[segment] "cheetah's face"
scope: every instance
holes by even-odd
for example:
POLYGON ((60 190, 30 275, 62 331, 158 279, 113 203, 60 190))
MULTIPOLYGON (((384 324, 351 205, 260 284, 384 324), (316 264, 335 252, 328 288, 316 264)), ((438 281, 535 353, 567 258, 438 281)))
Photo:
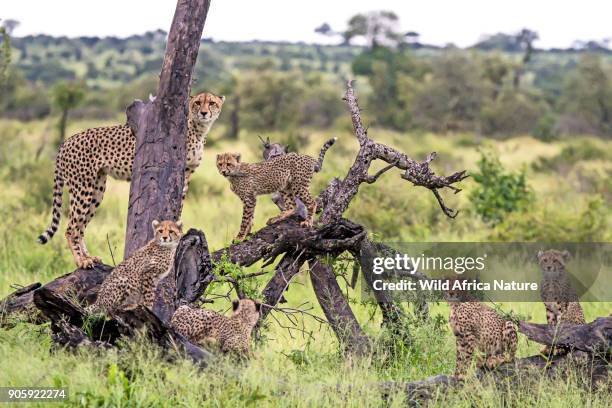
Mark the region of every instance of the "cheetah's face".
POLYGON ((442 280, 448 282, 448 290, 443 290, 443 297, 447 302, 451 303, 462 302, 466 302, 471 300, 471 296, 468 290, 463 290, 465 283, 469 280, 462 278, 453 276, 451 277, 445 278, 442 280))
POLYGON ((537 256, 538 262, 542 271, 546 275, 553 275, 564 270, 566 264, 571 257, 570 253, 568 251, 549 250, 545 251, 539 251, 537 256))
POLYGON ((245 321, 249 326, 255 326, 260 317, 261 302, 250 299, 240 299, 232 301, 233 311, 234 315, 240 314, 245 321))
POLYGON ((189 111, 191 119, 198 123, 205 125, 210 124, 218 118, 225 100, 225 96, 218 96, 211 93, 201 93, 190 98, 189 103, 189 111))
POLYGON ((219 173, 226 177, 239 174, 240 173, 239 168, 241 156, 240 153, 222 153, 217 155, 216 162, 219 173))
POLYGON ((167 220, 165 221, 159 221, 155 220, 151 223, 155 234, 155 239, 160 245, 167 246, 177 246, 182 234, 182 222, 180 221, 175 222, 167 220))

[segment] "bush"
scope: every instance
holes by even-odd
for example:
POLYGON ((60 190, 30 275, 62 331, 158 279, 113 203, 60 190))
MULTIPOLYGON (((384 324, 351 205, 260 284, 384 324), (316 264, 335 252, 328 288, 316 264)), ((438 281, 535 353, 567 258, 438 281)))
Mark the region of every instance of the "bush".
POLYGON ((498 157, 491 152, 481 152, 481 157, 478 163, 479 172, 473 174, 474 179, 479 186, 470 194, 470 199, 474 206, 476 213, 480 215, 485 222, 490 222, 495 225, 501 222, 508 213, 522 210, 532 201, 532 194, 526 183, 526 176, 524 170, 516 173, 507 172, 503 167, 498 157))
POLYGON ((603 200, 599 195, 587 201, 584 209, 578 212, 572 211, 564 211, 556 207, 551 211, 546 208, 538 207, 531 211, 513 214, 507 217, 495 230, 489 237, 497 241, 522 241, 557 242, 605 242, 611 239, 609 232, 606 207, 603 200))
POLYGON ((531 166, 537 171, 552 171, 559 172, 566 175, 570 168, 580 161, 606 159, 610 156, 609 152, 589 140, 584 140, 564 147, 560 153, 550 158, 541 157, 531 166))

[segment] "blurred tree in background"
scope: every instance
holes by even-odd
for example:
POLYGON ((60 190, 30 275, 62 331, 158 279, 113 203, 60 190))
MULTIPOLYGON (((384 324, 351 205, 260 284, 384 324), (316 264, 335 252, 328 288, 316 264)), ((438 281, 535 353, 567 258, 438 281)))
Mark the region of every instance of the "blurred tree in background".
POLYGON ((612 71, 609 65, 604 66, 600 56, 588 54, 581 58, 575 70, 570 73, 567 77, 559 105, 562 115, 559 125, 561 133, 608 135, 612 134, 612 71))
POLYGON ((10 63, 11 59, 11 51, 10 34, 15 27, 20 23, 14 20, 5 20, 0 27, 0 41, 1 39, 0 48, 0 86, 2 86, 6 83, 8 67, 10 63))
POLYGON ((82 83, 76 82, 71 82, 63 81, 57 83, 53 88, 52 92, 54 105, 60 112, 60 118, 58 124, 59 138, 57 144, 58 146, 62 144, 65 138, 67 120, 69 111, 79 105, 83 100, 85 96, 85 89, 82 83))
MULTIPOLYGON (((227 100, 221 120, 227 137, 238 138, 242 131, 267 132, 275 130, 293 133, 300 127, 325 129, 343 125, 338 119, 344 111, 341 99, 345 79, 357 77, 363 106, 373 125, 401 131, 472 132, 482 136, 500 138, 527 133, 543 141, 579 134, 612 137, 611 101, 612 53, 604 40, 577 41, 572 49, 536 49, 538 34, 528 28, 516 33, 499 33, 485 37, 472 47, 461 49, 452 46, 440 47, 422 43, 419 32, 404 30, 397 15, 389 11, 373 11, 352 16, 343 29, 335 29, 325 22, 314 30, 321 35, 338 38, 339 45, 252 41, 248 42, 203 41, 194 71, 193 92, 206 90, 225 95, 227 100)), ((107 37, 58 38, 46 35, 15 37, 1 43, 0 65, 5 74, 0 96, 0 116, 21 120, 41 119, 49 115, 52 105, 63 113, 55 94, 55 84, 80 83, 88 90, 78 105, 69 107, 71 117, 111 121, 119 117, 134 98, 145 99, 155 91, 166 39, 165 31, 158 30, 125 38, 107 37), (8 68, 5 56, 10 53, 12 62, 8 68)), ((3 20, 4 33, 8 35, 18 22, 3 20)))

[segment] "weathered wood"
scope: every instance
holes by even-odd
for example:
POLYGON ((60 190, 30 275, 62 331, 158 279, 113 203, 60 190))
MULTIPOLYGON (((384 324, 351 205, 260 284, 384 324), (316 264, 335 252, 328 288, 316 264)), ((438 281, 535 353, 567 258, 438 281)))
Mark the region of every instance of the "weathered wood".
MULTIPOLYGON (((97 264, 91 269, 78 269, 73 272, 63 275, 43 286, 48 289, 52 290, 56 293, 74 297, 80 301, 86 303, 90 303, 94 301, 100 285, 112 269, 109 265, 97 264)), ((42 286, 40 283, 35 283, 25 288, 19 290, 10 295, 0 303, 0 310, 2 315, 7 315, 22 312, 29 312, 34 323, 40 323, 45 320, 38 313, 33 302, 33 295, 35 290, 42 286)))
POLYGON ((283 297, 283 293, 286 291, 293 277, 299 273, 301 267, 306 260, 302 253, 291 252, 290 253, 286 253, 276 267, 274 276, 268 282, 262 292, 264 299, 264 304, 261 309, 261 315, 260 322, 262 322, 272 310, 270 306, 274 307, 280 302, 283 297))
POLYGON ((125 248, 125 259, 154 236, 150 226, 154 219, 176 220, 180 218, 185 164, 186 157, 185 142, 187 133, 188 101, 192 71, 198 52, 203 28, 211 0, 178 0, 174 17, 168 38, 156 99, 137 109, 143 109, 137 124, 136 144, 130 191, 125 248))
POLYGON ((156 297, 152 311, 167 325, 175 311, 180 305, 194 302, 203 294, 209 284, 214 280, 213 267, 210 257, 207 241, 203 232, 191 228, 181 239, 176 250, 173 269, 166 277, 161 280, 156 289, 156 297))
POLYGON ((309 262, 310 270, 310 277, 315 293, 327 319, 339 340, 347 352, 362 355, 368 351, 370 344, 369 338, 363 331, 351 309, 330 267, 317 260, 309 262))
POLYGON ((550 346, 556 346, 564 348, 570 348, 591 353, 602 353, 612 355, 612 316, 598 318, 591 323, 580 325, 561 325, 557 327, 544 324, 538 324, 526 322, 520 322, 519 327, 519 331, 524 334, 531 340, 550 346))
POLYGON ((87 317, 83 307, 75 303, 64 295, 59 294, 48 288, 44 287, 35 291, 33 296, 36 307, 51 321, 52 337, 59 345, 71 348, 83 345, 105 347, 116 346, 122 337, 133 337, 144 331, 149 338, 166 350, 174 350, 183 353, 199 364, 205 365, 211 360, 212 356, 209 352, 191 343, 164 323, 151 311, 144 306, 136 305, 124 309, 111 314, 110 318, 87 317))
POLYGON ((212 255, 212 259, 215 264, 225 257, 228 261, 244 266, 249 266, 260 260, 271 263, 280 255, 288 252, 303 251, 307 258, 325 254, 336 255, 352 248, 365 237, 365 231, 363 227, 343 218, 336 222, 327 224, 319 228, 307 228, 300 226, 300 219, 294 216, 287 219, 261 229, 251 236, 248 240, 233 244, 226 248, 216 251, 212 255))
POLYGON ((333 194, 326 192, 322 193, 322 197, 333 198, 327 200, 325 208, 320 218, 321 222, 325 223, 340 218, 358 192, 361 183, 372 183, 372 177, 368 175, 368 171, 373 161, 381 160, 405 172, 402 177, 417 186, 423 186, 431 190, 438 201, 443 212, 452 219, 457 215, 455 211, 447 207, 439 194, 438 189, 448 188, 457 193, 461 190, 452 185, 468 177, 465 171, 457 172, 447 177, 437 176, 429 167, 429 163, 437 156, 432 152, 424 162, 418 162, 409 157, 404 153, 384 144, 376 142, 368 136, 367 130, 363 125, 357 99, 352 86, 352 81, 348 81, 344 99, 347 103, 351 116, 354 132, 360 147, 354 162, 343 180, 336 180, 327 188, 333 188, 333 194))

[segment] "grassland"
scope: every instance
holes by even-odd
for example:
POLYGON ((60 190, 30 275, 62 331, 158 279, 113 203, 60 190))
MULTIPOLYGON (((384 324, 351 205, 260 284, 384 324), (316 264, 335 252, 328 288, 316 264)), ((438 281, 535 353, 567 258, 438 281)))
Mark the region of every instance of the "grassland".
MULTIPOLYGON (((270 318, 262 342, 256 344, 254 360, 239 366, 223 359, 207 370, 198 370, 188 361, 169 363, 160 358, 158 349, 143 339, 126 345, 122 350, 100 353, 84 351, 75 354, 60 350, 52 351, 48 327, 18 322, 10 329, 0 329, 0 386, 68 386, 71 406, 162 406, 166 407, 233 406, 404 406, 404 397, 398 390, 383 402, 374 384, 387 380, 408 381, 438 374, 451 374, 454 367, 454 339, 446 324, 449 309, 441 304, 432 306, 433 321, 412 327, 413 343, 389 360, 382 345, 371 356, 357 360, 342 358, 333 331, 307 318, 305 323, 313 338, 285 330, 270 318)), ((461 169, 476 170, 478 148, 485 144, 497 151, 505 168, 512 170, 526 169, 529 185, 536 194, 536 201, 528 213, 513 214, 510 221, 493 227, 483 222, 470 208, 469 193, 475 184, 468 179, 463 193, 448 198, 450 204, 463 211, 453 222, 442 215, 431 193, 402 181, 397 173, 389 172, 376 185, 364 186, 346 216, 365 225, 377 239, 391 241, 484 241, 506 236, 518 241, 529 238, 546 241, 609 241, 612 212, 609 206, 612 143, 583 137, 546 144, 529 137, 485 142, 471 135, 404 134, 370 128, 370 136, 402 149, 418 160, 434 149, 439 155, 435 170, 444 173, 461 169), (563 156, 568 147, 587 146, 604 154, 563 156), (521 223, 533 219, 540 224, 521 223), (596 218, 587 223, 582 217, 596 218)), ((21 122, 0 120, 0 185, 1 189, 0 298, 12 291, 11 285, 46 282, 73 269, 72 258, 60 232, 47 246, 38 246, 34 240, 50 220, 54 128, 50 121, 21 122)), ((242 207, 214 166, 214 154, 223 151, 240 151, 246 161, 259 160, 259 143, 255 134, 243 133, 238 141, 219 140, 224 129, 214 128, 202 165, 197 171, 184 208, 184 225, 204 230, 213 250, 224 247, 238 230, 242 207)), ((606 407, 612 405, 611 383, 603 386, 604 392, 591 393, 576 376, 550 379, 534 375, 515 384, 483 384, 471 381, 461 390, 434 398, 433 406, 485 406, 606 407)), ((110 180, 103 204, 88 229, 86 237, 89 249, 109 263, 122 257, 129 184, 110 180)), ((331 177, 344 175, 358 147, 347 122, 338 124, 334 133, 340 140, 328 153, 323 173, 316 175, 313 192, 319 191, 331 177)), ((380 317, 371 306, 360 303, 360 290, 348 290, 356 316, 369 335, 381 339, 380 317)), ((305 270, 296 279, 286 296, 291 306, 309 300, 320 314, 305 270)), ((501 306, 539 322, 545 321, 542 304, 510 303, 501 306)), ((330 133, 302 130, 310 136, 298 149, 313 155, 330 133)), ((268 198, 259 199, 254 227, 261 227, 276 211, 268 198)), ((584 304, 587 321, 612 312, 612 303, 584 304)), ((518 356, 536 354, 540 347, 521 337, 518 356)), ((72 132, 102 123, 81 120, 70 125, 72 132)), ((284 134, 270 134, 272 140, 286 140, 284 134)), ((224 311, 227 305, 218 301, 212 308, 224 311)), ((260 270, 258 264, 248 270, 260 270)))

